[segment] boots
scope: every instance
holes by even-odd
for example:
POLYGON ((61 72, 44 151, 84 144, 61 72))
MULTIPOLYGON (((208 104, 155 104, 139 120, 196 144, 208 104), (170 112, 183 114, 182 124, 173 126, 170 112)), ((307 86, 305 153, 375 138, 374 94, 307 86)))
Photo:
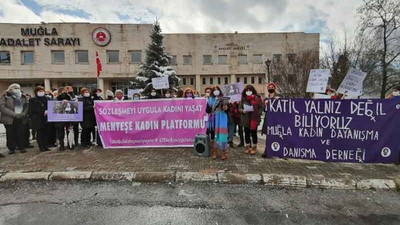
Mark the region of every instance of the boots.
POLYGON ((223 150, 221 154, 221 160, 226 160, 227 158, 227 154, 226 150, 223 150))
POLYGON ((257 152, 257 145, 253 145, 252 148, 249 153, 251 155, 255 155, 257 152))
POLYGON ((245 150, 245 154, 249 154, 250 152, 250 146, 249 145, 245 145, 244 150, 245 150))
POLYGON ((211 154, 212 159, 216 159, 217 157, 217 150, 214 145, 214 141, 213 140, 209 143, 211 144, 212 156, 211 154))

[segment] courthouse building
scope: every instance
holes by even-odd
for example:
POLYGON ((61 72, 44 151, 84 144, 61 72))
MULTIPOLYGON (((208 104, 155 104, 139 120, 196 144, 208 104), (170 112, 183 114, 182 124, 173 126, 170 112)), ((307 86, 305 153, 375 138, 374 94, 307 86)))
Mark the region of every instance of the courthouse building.
MULTIPOLYGON (((68 23, 16 24, 0 23, 0 91, 4 90, 12 83, 19 83, 25 93, 32 94, 35 86, 42 85, 48 90, 67 85, 72 85, 76 91, 83 87, 96 88, 96 51, 102 64, 102 70, 99 81, 99 87, 104 90, 123 89, 126 93, 132 79, 136 74, 145 57, 145 52, 150 40, 151 24, 114 24, 68 23)), ((164 44, 165 50, 172 58, 169 62, 181 79, 181 87, 190 87, 203 93, 205 87, 240 82, 253 85, 263 94, 267 71, 265 62, 269 60, 273 62, 292 60, 300 51, 307 50, 319 51, 319 34, 299 32, 289 33, 236 33, 178 33, 164 34, 164 44)))

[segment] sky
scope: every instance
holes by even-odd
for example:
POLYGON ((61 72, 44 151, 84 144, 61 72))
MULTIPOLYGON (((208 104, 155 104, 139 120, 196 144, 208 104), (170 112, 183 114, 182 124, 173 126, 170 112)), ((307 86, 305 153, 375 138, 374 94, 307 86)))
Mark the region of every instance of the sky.
POLYGON ((242 33, 251 32, 297 32, 320 33, 322 44, 327 42, 332 36, 340 37, 346 31, 352 31, 357 27, 356 10, 362 4, 362 0, 176 0, 170 1, 160 0, 54 0, 0 0, 0 22, 30 23, 51 22, 82 22, 105 23, 151 23, 157 19, 159 20, 164 33, 236 32, 242 33))

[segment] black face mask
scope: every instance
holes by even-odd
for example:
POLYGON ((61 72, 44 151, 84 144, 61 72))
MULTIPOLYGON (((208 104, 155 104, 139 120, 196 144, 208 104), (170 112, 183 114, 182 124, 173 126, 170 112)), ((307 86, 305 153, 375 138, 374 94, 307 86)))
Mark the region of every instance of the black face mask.
POLYGON ((268 92, 272 94, 273 93, 276 91, 273 89, 268 89, 268 92))

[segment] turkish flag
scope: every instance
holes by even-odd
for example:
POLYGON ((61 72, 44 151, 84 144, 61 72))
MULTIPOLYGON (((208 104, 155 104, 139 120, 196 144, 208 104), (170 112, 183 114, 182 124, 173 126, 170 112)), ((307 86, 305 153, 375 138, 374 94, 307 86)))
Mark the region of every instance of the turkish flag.
POLYGON ((98 56, 98 52, 96 50, 96 57, 97 71, 97 79, 100 75, 101 70, 102 72, 102 66, 100 60, 98 56))

